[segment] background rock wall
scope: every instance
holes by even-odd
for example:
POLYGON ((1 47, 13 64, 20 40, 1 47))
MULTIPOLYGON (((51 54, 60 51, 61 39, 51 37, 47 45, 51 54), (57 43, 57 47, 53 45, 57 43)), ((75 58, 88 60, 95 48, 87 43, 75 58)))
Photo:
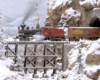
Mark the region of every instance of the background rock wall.
POLYGON ((91 21, 94 17, 98 17, 99 19, 99 14, 100 16, 99 11, 100 11, 98 7, 100 6, 100 0, 49 0, 48 4, 47 5, 47 15, 45 23, 46 26, 50 26, 52 24, 55 26, 53 27, 58 27, 58 23, 61 19, 62 14, 63 15, 65 16, 64 20, 65 18, 66 22, 69 26, 69 27, 72 26, 79 26, 83 27, 85 26, 89 26, 89 25, 91 21))

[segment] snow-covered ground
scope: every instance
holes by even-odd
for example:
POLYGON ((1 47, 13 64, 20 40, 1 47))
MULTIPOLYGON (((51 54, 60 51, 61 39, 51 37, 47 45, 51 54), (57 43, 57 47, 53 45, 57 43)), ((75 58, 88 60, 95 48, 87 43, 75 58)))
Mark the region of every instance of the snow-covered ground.
MULTIPOLYGON (((11 60, 13 59, 7 58, 2 58, 4 59, 0 60, 0 80, 80 80, 78 79, 83 80, 92 80, 88 78, 87 79, 86 75, 82 74, 75 74, 75 72, 67 70, 64 72, 57 72, 59 73, 53 76, 54 77, 46 78, 32 78, 32 75, 34 75, 29 73, 25 74, 24 74, 23 70, 22 72, 11 71, 10 68, 10 66, 14 64, 15 63, 11 60)), ((47 73, 49 74, 52 72, 50 71, 47 73)), ((40 73, 37 74, 40 75, 40 73)))
MULTIPOLYGON (((65 70, 67 71, 61 72, 63 71, 58 71, 57 74, 56 74, 53 76, 48 78, 32 78, 33 73, 24 74, 23 70, 22 72, 11 71, 9 68, 10 66, 14 64, 14 62, 9 58, 1 59, 0 62, 0 66, 2 70, 0 70, 0 73, 3 73, 1 74, 0 75, 1 77, 2 75, 1 80, 5 79, 4 80, 7 78, 11 80, 11 79, 14 80, 93 80, 89 78, 85 74, 93 75, 91 74, 97 72, 97 71, 100 67, 99 65, 93 64, 87 64, 86 62, 87 56, 93 52, 94 55, 100 55, 100 50, 99 52, 100 44, 100 39, 94 41, 88 40, 81 40, 78 42, 70 42, 70 44, 68 45, 74 46, 72 45, 76 45, 69 51, 70 52, 65 54, 68 55, 68 62, 69 64, 67 69, 65 70), (80 62, 79 64, 78 58, 81 54, 81 59, 80 59, 83 69, 82 67, 82 72, 80 74, 77 72, 81 71, 79 68, 80 62), (8 74, 4 74, 6 73, 5 72, 10 73, 8 74), (2 71, 6 71, 4 72, 2 71), (80 50, 82 51, 79 51, 80 50)), ((40 77, 43 75, 40 75, 44 72, 38 72, 38 74, 40 77)), ((48 75, 50 75, 52 71, 50 70, 48 70, 48 75)), ((12 40, 12 41, 14 40, 10 39, 8 40, 12 40)), ((100 80, 99 77, 98 80, 100 80)))
MULTIPOLYGON (((14 63, 12 59, 4 57, 0 58, 0 80, 93 80, 89 78, 86 75, 91 76, 97 72, 100 67, 99 59, 95 60, 96 59, 91 59, 92 57, 89 58, 93 61, 92 62, 87 59, 90 56, 88 55, 92 55, 99 56, 100 54, 100 39, 94 41, 88 40, 81 40, 78 42, 72 42, 66 47, 71 46, 72 46, 71 50, 69 50, 67 54, 67 51, 66 54, 68 57, 68 65, 67 69, 63 72, 64 71, 58 71, 54 76, 47 78, 32 78, 33 73, 29 73, 25 74, 22 70, 22 72, 14 71, 10 70, 11 66, 15 64, 14 63), (82 65, 82 68, 80 68, 80 65, 82 65)), ((3 7, 0 7, 0 12, 4 14, 2 15, 7 15, 7 16, 3 16, 4 22, 5 23, 8 23, 10 25, 18 27, 16 26, 20 24, 21 24, 23 18, 25 14, 24 14, 26 10, 27 9, 23 8, 26 4, 27 7, 28 5, 31 1, 32 0, 27 0, 24 2, 25 0, 17 0, 17 4, 16 1, 9 0, 5 2, 3 1, 5 0, 0 0, 1 6, 3 7), (14 16, 14 20, 11 18, 9 18, 13 16, 14 16), (7 3, 9 7, 7 8, 7 7, 7 3), (21 6, 16 6, 16 5, 20 5, 21 6), (6 11, 5 8, 6 8, 8 9, 6 11), (7 17, 8 15, 10 17, 7 17), (13 5, 12 3, 13 1, 13 5), (22 4, 23 3, 23 6, 22 4), (13 6, 15 7, 12 7, 13 6), (13 12, 15 13, 12 13, 13 12), (19 15, 20 14, 22 15, 19 15), (6 22, 5 21, 6 19, 6 22)), ((71 2, 72 4, 72 0, 59 0, 57 3, 56 0, 53 0, 55 2, 55 6, 52 6, 52 0, 51 0, 50 1, 50 5, 49 7, 54 9, 60 5, 62 2, 64 6, 67 1, 69 5, 71 2)), ((69 14, 65 16, 68 17, 70 15, 74 16, 75 17, 80 16, 80 13, 77 11, 76 10, 77 14, 75 16, 74 14, 75 12, 76 11, 71 8, 67 9, 69 10, 65 10, 67 11, 65 12, 69 14)), ((86 3, 93 4, 91 5, 95 6, 95 1, 97 0, 83 0, 85 1, 80 1, 80 5, 87 6, 86 3)), ((42 7, 40 6, 44 6, 44 7, 46 6, 42 3, 48 0, 43 0, 40 4, 39 6, 42 8, 44 8, 39 12, 44 12, 41 14, 45 14, 46 16, 46 12, 45 11, 41 11, 45 8, 42 7)), ((40 40, 40 36, 35 35, 35 36, 33 37, 37 39, 32 40, 34 41, 38 41, 39 38, 40 40)), ((7 41, 15 41, 12 37, 7 39, 5 40, 7 41)), ((8 30, 11 32, 15 32, 12 34, 13 33, 9 34, 15 35, 15 33, 16 29, 10 31, 8 26, 8 30)), ((52 71, 50 70, 47 71, 48 75, 50 75, 52 71)), ((43 72, 38 72, 39 73, 37 73, 40 77, 43 72)), ((33 21, 34 17, 31 18, 27 20, 32 21, 33 21)), ((67 29, 66 27, 65 31, 66 37, 67 35, 67 29)), ((99 76, 98 75, 98 80, 100 80, 99 76)), ((100 0, 98 0, 98 5, 100 1, 100 0)), ((37 47, 41 49, 43 47, 37 47)), ((7 35, 9 33, 8 31, 7 35)), ((2 51, 1 48, 0 50, 2 51)), ((43 38, 42 36, 41 38, 43 38)), ((2 54, 1 52, 0 54, 2 54)), ((38 52, 39 54, 39 51, 38 52)))

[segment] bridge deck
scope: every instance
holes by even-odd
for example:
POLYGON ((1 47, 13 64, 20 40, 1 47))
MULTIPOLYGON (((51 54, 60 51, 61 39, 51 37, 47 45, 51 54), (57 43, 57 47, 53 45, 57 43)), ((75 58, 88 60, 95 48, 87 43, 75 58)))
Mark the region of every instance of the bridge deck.
POLYGON ((11 44, 60 44, 67 43, 68 45, 69 41, 9 41, 6 43, 11 44))

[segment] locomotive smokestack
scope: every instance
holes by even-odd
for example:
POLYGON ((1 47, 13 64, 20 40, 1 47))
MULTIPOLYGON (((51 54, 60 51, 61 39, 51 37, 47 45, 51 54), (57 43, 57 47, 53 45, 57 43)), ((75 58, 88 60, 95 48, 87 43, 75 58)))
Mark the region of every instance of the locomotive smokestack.
POLYGON ((19 25, 21 26, 21 27, 23 31, 26 25, 24 24, 19 25))

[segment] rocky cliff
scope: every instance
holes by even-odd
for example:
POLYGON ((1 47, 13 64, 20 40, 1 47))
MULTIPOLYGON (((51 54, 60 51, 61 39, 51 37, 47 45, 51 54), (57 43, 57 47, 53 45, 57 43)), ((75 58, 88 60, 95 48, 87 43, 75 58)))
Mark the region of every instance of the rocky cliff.
POLYGON ((99 15, 100 17, 100 9, 99 11, 100 7, 99 9, 100 5, 100 0, 49 0, 48 4, 47 5, 47 15, 45 23, 46 26, 48 26, 52 24, 55 26, 53 27, 58 27, 58 24, 61 19, 61 16, 64 16, 64 20, 66 20, 66 23, 70 26, 68 27, 73 26, 80 26, 82 27, 87 26, 91 26, 89 25, 95 26, 91 24, 91 23, 95 22, 95 20, 100 18, 99 15))

